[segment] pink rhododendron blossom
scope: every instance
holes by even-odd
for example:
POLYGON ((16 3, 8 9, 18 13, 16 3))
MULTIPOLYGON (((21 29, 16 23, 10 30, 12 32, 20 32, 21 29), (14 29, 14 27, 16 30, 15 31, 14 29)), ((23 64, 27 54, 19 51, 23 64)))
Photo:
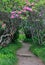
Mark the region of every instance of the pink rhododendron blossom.
POLYGON ((12 14, 10 18, 12 18, 12 19, 16 17, 13 15, 12 14))
POLYGON ((27 10, 32 12, 32 8, 27 7, 27 10))
POLYGON ((23 12, 19 11, 18 14, 21 14, 23 12))
POLYGON ((32 8, 26 7, 24 7, 23 10, 27 10, 31 12, 32 12, 32 8))
POLYGON ((16 13, 15 17, 19 17, 18 13, 17 15, 16 13))
POLYGON ((14 15, 13 13, 10 18, 13 18, 11 19, 18 17, 20 16, 17 14, 14 15))
POLYGON ((15 18, 14 17, 16 13, 17 12, 13 11, 11 13, 11 18, 15 18))

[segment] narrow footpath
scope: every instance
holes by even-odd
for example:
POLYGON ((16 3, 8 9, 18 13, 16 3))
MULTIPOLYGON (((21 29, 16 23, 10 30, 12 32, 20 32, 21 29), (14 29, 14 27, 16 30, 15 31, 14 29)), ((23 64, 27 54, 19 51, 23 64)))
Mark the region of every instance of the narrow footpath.
POLYGON ((29 51, 29 48, 30 44, 21 42, 23 46, 22 47, 22 48, 17 51, 17 56, 19 60, 18 65, 44 65, 40 59, 30 52, 32 51, 29 51))

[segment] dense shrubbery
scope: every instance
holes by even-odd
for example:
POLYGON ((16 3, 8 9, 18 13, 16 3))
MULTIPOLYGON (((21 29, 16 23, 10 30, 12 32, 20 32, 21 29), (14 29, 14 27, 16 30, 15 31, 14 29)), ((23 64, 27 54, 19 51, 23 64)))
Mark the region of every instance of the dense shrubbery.
POLYGON ((19 26, 21 22, 21 19, 17 18, 13 19, 10 18, 10 13, 9 15, 5 12, 1 12, 0 14, 1 16, 0 17, 1 21, 3 21, 1 25, 0 32, 0 45, 3 46, 4 46, 11 42, 11 40, 15 37, 15 38, 19 37, 16 35, 18 35, 17 31, 19 31, 16 29, 19 29, 19 26), (7 17, 5 20, 6 15, 7 17), (5 14, 4 15, 4 13, 5 13, 5 14), (7 40, 7 41, 6 42, 6 40, 7 40), (14 36, 14 35, 15 35, 15 36, 14 36))
MULTIPOLYGON (((3 14, 3 16, 2 16, 2 14, 1 15, 2 17, 0 17, 1 18, 3 17, 4 18, 4 15, 6 16, 6 15, 8 15, 8 16, 7 16, 8 18, 6 19, 8 23, 7 29, 8 29, 8 32, 10 32, 11 35, 13 37, 14 32, 16 32, 16 29, 19 28, 20 24, 22 23, 22 25, 24 24, 25 26, 22 27, 24 28, 24 32, 27 38, 32 37, 33 41, 35 43, 34 41, 35 41, 34 38, 36 38, 38 42, 38 44, 40 44, 41 45, 43 43, 43 32, 42 33, 43 29, 45 28, 43 27, 43 19, 42 18, 41 12, 42 10, 40 11, 37 10, 38 8, 36 9, 36 7, 35 7, 34 3, 29 3, 28 1, 26 4, 25 3, 23 7, 21 6, 21 8, 19 7, 20 10, 14 8, 14 11, 12 11, 13 9, 11 10, 12 12, 11 12, 11 16, 7 14, 3 14), (8 27, 9 26, 9 28, 8 27), (29 5, 28 4, 29 4, 29 5), (8 21, 9 21, 9 22, 8 21), (25 22, 26 21, 26 22, 25 22), (25 23, 24 22, 25 22, 25 23), (11 25, 10 25, 11 24, 11 25), (10 30, 10 31, 9 31, 10 30)), ((8 5, 10 3, 10 1, 5 1, 5 0, 1 1, 5 5, 5 4, 8 5)), ((18 4, 20 3, 21 4, 20 1, 17 0, 15 3, 19 2, 18 4)), ((7 6, 6 7, 4 6, 4 9, 6 11, 7 9, 5 9, 5 8, 7 8, 7 6)), ((20 6, 20 5, 17 6, 16 4, 16 7, 20 6)), ((14 2, 14 1, 11 1, 11 2, 14 2)), ((12 5, 13 3, 11 3, 12 5)), ((4 19, 3 21, 5 21, 4 19)), ((23 5, 23 2, 22 5, 23 5)), ((11 7, 9 6, 9 7, 11 7)), ((42 7, 40 6, 40 7, 42 7)), ((13 6, 12 6, 13 7, 13 6)), ((10 11, 9 11, 10 12, 10 11)))
POLYGON ((13 42, 19 38, 19 31, 17 30, 14 34, 12 41, 13 42))
POLYGON ((45 46, 40 46, 36 44, 30 43, 33 45, 31 45, 29 50, 31 50, 31 52, 32 52, 41 59, 42 59, 42 60, 44 63, 45 65, 45 51, 44 53, 45 49, 45 46))

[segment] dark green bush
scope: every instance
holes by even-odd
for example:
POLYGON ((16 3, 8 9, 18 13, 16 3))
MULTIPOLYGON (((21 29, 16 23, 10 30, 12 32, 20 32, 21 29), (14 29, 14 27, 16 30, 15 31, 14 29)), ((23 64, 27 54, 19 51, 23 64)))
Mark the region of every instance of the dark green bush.
POLYGON ((0 36, 3 34, 4 30, 2 27, 1 22, 0 24, 0 36))
POLYGON ((3 34, 4 30, 2 29, 0 29, 0 36, 3 34))
MULTIPOLYGON (((30 28, 30 20, 29 22, 27 18, 26 20, 23 21, 23 27, 22 25, 24 32, 24 33, 27 39, 28 38, 32 38, 32 36, 30 28)), ((27 13, 27 15, 28 15, 28 14, 27 13)))
POLYGON ((30 30, 26 30, 24 31, 26 38, 31 38, 32 37, 31 32, 30 30))
POLYGON ((18 39, 19 35, 19 31, 18 30, 14 33, 12 41, 13 42, 18 39))

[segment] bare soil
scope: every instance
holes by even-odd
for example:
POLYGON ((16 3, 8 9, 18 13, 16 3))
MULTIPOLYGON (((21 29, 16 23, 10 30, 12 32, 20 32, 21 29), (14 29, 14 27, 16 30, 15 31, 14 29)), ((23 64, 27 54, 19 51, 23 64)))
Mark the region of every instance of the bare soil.
POLYGON ((17 56, 19 60, 18 65, 44 65, 42 61, 37 57, 33 54, 32 55, 31 51, 29 51, 30 44, 26 43, 23 43, 22 41, 22 46, 23 44, 22 48, 17 51, 17 56))

